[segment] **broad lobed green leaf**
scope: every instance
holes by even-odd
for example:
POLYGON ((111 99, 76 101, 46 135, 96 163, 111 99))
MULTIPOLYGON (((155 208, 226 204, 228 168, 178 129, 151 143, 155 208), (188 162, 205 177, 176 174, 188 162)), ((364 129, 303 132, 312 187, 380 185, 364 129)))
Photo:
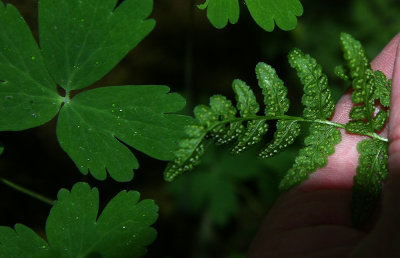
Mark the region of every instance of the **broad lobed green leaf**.
POLYGON ((198 8, 204 10, 207 8, 207 17, 213 26, 219 29, 223 28, 229 23, 233 24, 237 23, 239 16, 239 5, 238 0, 205 0, 204 4, 198 5, 198 8))
POLYGON ((57 126, 57 134, 61 147, 68 153, 82 173, 87 174, 89 170, 94 177, 101 180, 105 179, 108 171, 111 177, 118 181, 130 181, 133 176, 132 170, 138 168, 139 165, 135 157, 128 148, 121 143, 122 142, 152 157, 163 160, 171 160, 174 156, 173 152, 177 149, 176 140, 182 136, 184 126, 190 122, 190 118, 185 116, 170 114, 183 108, 185 101, 179 94, 169 93, 169 88, 164 86, 116 86, 93 89, 79 94, 65 104, 61 111, 57 126))
POLYGON ((16 224, 14 229, 4 226, 0 226, 0 257, 26 258, 29 257, 38 257, 35 255, 42 252, 48 250, 48 243, 41 238, 31 229, 21 224, 16 224))
POLYGON ((154 28, 154 20, 146 20, 152 10, 153 0, 126 0, 117 6, 117 0, 94 1, 66 0, 55 1, 44 0, 39 3, 39 18, 41 51, 38 47, 27 25, 13 6, 0 4, 0 130, 21 130, 41 125, 50 120, 60 111, 60 115, 57 125, 57 134, 61 146, 70 156, 83 174, 91 173, 96 179, 105 179, 108 172, 116 181, 130 181, 133 176, 132 170, 138 168, 138 162, 124 143, 157 159, 168 160, 173 158, 177 139, 181 137, 184 125, 189 124, 190 118, 169 113, 178 111, 184 106, 185 100, 176 94, 168 94, 168 86, 131 86, 102 88, 80 93, 70 99, 70 91, 82 88, 99 79, 110 70, 136 45, 154 28), (56 82, 66 90, 66 96, 62 97, 58 95, 56 82))
MULTIPOLYGON (((297 24, 297 16, 301 16, 303 12, 303 8, 299 0, 245 0, 245 4, 254 20, 260 27, 267 31, 273 31, 275 24, 283 30, 291 30, 295 28, 297 24)), ((198 8, 202 10, 207 9, 207 17, 213 26, 219 29, 224 28, 229 22, 233 24, 237 23, 239 16, 239 5, 238 0, 205 0, 204 4, 199 4, 198 8)))
POLYGON ((4 5, 0 0, 0 130, 22 130, 41 125, 49 121, 56 115, 60 108, 63 98, 58 95, 56 86, 46 69, 41 52, 30 31, 28 26, 23 19, 21 15, 15 7, 11 5, 4 5))
POLYGON ((51 210, 46 225, 46 232, 48 244, 31 230, 25 226, 17 224, 14 230, 8 227, 0 227, 0 257, 87 257, 91 256, 112 257, 140 257, 146 253, 146 246, 153 242, 156 236, 156 232, 151 226, 156 220, 158 216, 158 208, 151 199, 138 202, 140 194, 134 191, 122 191, 110 201, 98 218, 99 200, 98 191, 85 183, 76 183, 70 191, 63 189, 59 191, 57 200, 51 210))
POLYGON ((297 16, 301 16, 303 13, 303 8, 299 0, 244 0, 247 6, 251 15, 257 24, 262 28, 267 31, 273 31, 275 24, 283 30, 291 30, 295 28, 297 24, 297 16))
POLYGON ((86 87, 102 78, 109 71, 155 27, 155 20, 147 19, 152 11, 153 5, 153 0, 126 0, 117 6, 118 0, 103 0, 100 5, 98 0, 57 0, 40 0, 39 5, 39 19, 40 43, 47 67, 56 83, 68 91, 86 87))

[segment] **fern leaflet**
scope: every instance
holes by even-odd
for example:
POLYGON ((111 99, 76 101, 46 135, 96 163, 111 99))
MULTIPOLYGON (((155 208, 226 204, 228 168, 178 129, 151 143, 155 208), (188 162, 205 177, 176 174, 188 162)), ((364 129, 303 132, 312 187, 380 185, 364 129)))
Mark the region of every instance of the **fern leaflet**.
POLYGON ((317 124, 312 124, 310 127, 310 135, 305 138, 305 147, 300 150, 293 166, 287 173, 280 183, 279 188, 284 191, 289 190, 289 189, 307 179, 310 173, 314 172, 318 168, 326 166, 328 156, 334 153, 334 146, 341 141, 341 134, 339 130, 333 126, 317 124))
POLYGON ((303 113, 305 118, 314 119, 327 119, 331 117, 334 111, 334 104, 330 89, 329 90, 327 76, 323 74, 321 66, 317 64, 316 60, 305 54, 296 48, 289 53, 289 63, 296 71, 304 87, 304 94, 302 98, 302 103, 304 104, 305 108, 303 113))
POLYGON ((366 221, 374 210, 375 208, 375 204, 379 197, 382 190, 382 182, 386 179, 388 171, 386 167, 388 156, 387 149, 387 145, 385 142, 368 139, 362 141, 358 144, 357 148, 360 153, 359 161, 359 165, 357 169, 357 174, 354 178, 355 184, 353 188, 352 211, 352 217, 354 225, 360 225, 366 221))
POLYGON ((348 76, 353 84, 352 102, 356 104, 351 110, 350 115, 351 120, 346 125, 347 132, 362 134, 375 138, 375 140, 367 139, 358 143, 357 149, 360 154, 359 165, 357 168, 357 174, 354 178, 352 211, 354 224, 359 225, 366 221, 371 214, 382 189, 382 184, 387 175, 387 140, 377 134, 385 125, 388 115, 388 110, 386 110, 390 105, 390 100, 391 80, 388 81, 383 73, 379 71, 373 71, 369 65, 360 42, 351 37, 351 36, 342 32, 341 39, 342 48, 349 72, 348 76), (381 107, 376 106, 376 102, 381 103, 381 107))

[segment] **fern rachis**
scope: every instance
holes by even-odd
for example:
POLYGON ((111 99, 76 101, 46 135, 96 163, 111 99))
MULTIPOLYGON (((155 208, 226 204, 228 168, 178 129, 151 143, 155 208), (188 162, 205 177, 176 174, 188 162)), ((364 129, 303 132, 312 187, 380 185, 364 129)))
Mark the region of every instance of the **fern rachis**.
POLYGON ((293 166, 280 183, 280 190, 287 190, 307 179, 309 175, 318 169, 326 166, 328 156, 334 153, 335 147, 341 140, 340 127, 348 132, 363 135, 369 138, 360 142, 357 147, 360 155, 353 195, 354 224, 361 224, 372 211, 373 203, 381 191, 382 183, 387 174, 386 162, 387 158, 387 139, 378 134, 386 122, 389 110, 383 109, 375 113, 376 102, 388 109, 390 102, 390 81, 379 71, 374 72, 370 67, 361 44, 344 32, 340 38, 346 66, 338 67, 334 70, 340 78, 351 81, 353 85, 352 101, 355 105, 350 112, 350 121, 344 124, 331 121, 335 106, 328 84, 328 79, 315 59, 297 49, 292 50, 289 55, 289 63, 295 69, 305 90, 302 99, 304 107, 303 116, 294 116, 286 114, 289 108, 289 100, 287 96, 287 89, 272 67, 264 63, 259 63, 255 68, 259 86, 264 96, 264 114, 259 114, 260 107, 251 88, 244 81, 238 80, 233 81, 233 90, 236 96, 236 108, 231 101, 220 95, 212 96, 210 100, 210 106, 198 105, 194 111, 196 121, 186 128, 187 138, 181 140, 180 149, 176 153, 176 159, 169 163, 164 173, 165 180, 171 181, 177 176, 192 169, 198 164, 208 142, 213 141, 219 144, 231 143, 233 153, 238 154, 261 141, 268 132, 270 123, 276 120, 276 129, 272 141, 262 148, 259 154, 259 158, 267 158, 283 150, 293 143, 300 132, 300 123, 309 124, 309 134, 304 140, 304 147, 300 150, 293 166))

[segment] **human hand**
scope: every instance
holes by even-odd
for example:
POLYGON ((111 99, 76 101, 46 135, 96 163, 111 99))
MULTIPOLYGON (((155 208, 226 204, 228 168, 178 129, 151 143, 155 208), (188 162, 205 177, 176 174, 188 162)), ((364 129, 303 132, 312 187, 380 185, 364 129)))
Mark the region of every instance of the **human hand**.
MULTIPOLYGON (((372 69, 382 71, 388 78, 392 78, 391 112, 387 128, 381 133, 389 138, 389 157, 388 164, 389 174, 381 198, 380 209, 369 225, 363 230, 354 228, 351 223, 350 205, 351 199, 351 189, 358 161, 357 143, 366 137, 349 134, 342 130, 342 140, 335 148, 335 153, 328 158, 328 165, 312 174, 309 179, 281 196, 269 212, 249 250, 248 258, 269 257, 393 257, 400 256, 400 112, 400 52, 399 48, 400 38, 400 33, 394 37, 377 57, 371 63, 372 69)), ((346 93, 337 104, 332 120, 341 123, 346 123, 349 119, 348 115, 352 105, 350 93, 346 93)))

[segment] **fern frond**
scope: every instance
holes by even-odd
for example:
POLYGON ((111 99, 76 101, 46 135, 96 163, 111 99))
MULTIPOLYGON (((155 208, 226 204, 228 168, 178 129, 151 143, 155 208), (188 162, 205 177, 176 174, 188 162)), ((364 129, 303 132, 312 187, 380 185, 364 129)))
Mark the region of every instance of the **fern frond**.
POLYGON ((352 82, 352 86, 354 90, 352 94, 352 102, 357 105, 352 108, 350 112, 351 121, 346 124, 346 129, 348 132, 373 136, 382 129, 385 124, 388 115, 386 110, 381 110, 376 113, 376 103, 377 99, 381 103, 383 107, 390 107, 390 95, 391 81, 388 81, 383 73, 379 71, 373 71, 370 66, 367 60, 366 55, 361 45, 361 43, 353 38, 349 34, 342 33, 341 40, 342 49, 344 53, 344 57, 347 62, 347 67, 350 72, 349 76, 352 82))
POLYGON ((386 165, 388 157, 387 149, 388 144, 384 142, 370 139, 367 139, 360 142, 357 146, 357 148, 360 154, 359 161, 359 165, 357 168, 357 173, 354 180, 352 203, 352 213, 353 223, 356 225, 361 225, 367 220, 374 210, 376 202, 378 199, 382 190, 382 185, 387 176, 388 172, 386 165))
POLYGON ((265 110, 264 109, 265 116, 277 116, 282 115, 288 111, 289 107, 289 99, 286 97, 287 93, 287 89, 284 85, 282 81, 276 73, 275 69, 265 63, 259 62, 256 67, 256 73, 258 81, 259 86, 261 89, 264 96, 265 110))
POLYGON ((239 138, 237 142, 233 148, 232 151, 233 154, 237 155, 241 153, 249 147, 258 143, 262 140, 262 136, 268 131, 268 125, 265 120, 253 120, 255 121, 250 121, 247 123, 247 127, 245 131, 239 138))
MULTIPOLYGON (((231 142, 235 140, 243 133, 244 129, 243 125, 239 122, 233 122, 227 124, 223 123, 217 126, 213 126, 213 127, 210 131, 210 136, 215 140, 217 144, 222 145, 231 142)), ((228 100, 225 96, 219 95, 215 95, 210 98, 210 106, 213 113, 217 115, 217 122, 219 123, 222 121, 230 120, 235 118, 237 111, 230 100, 228 100)))
POLYGON ((233 81, 232 87, 236 97, 237 104, 237 108, 240 112, 240 116, 243 117, 255 116, 259 110, 259 105, 256 100, 254 93, 248 85, 244 82, 238 79, 237 79, 233 81))
MULTIPOLYGON (((287 89, 284 85, 283 81, 277 76, 275 69, 264 63, 259 63, 256 67, 256 73, 259 86, 262 90, 264 96, 265 110, 264 109, 265 116, 282 116, 288 111, 290 102, 287 96, 287 89)), ((277 128, 273 138, 273 141, 270 143, 259 152, 259 158, 265 158, 270 157, 276 154, 294 142, 295 139, 300 132, 300 128, 296 121, 289 121, 279 120, 277 123, 277 128)))
POLYGON ((296 121, 280 120, 277 122, 277 126, 273 141, 261 150, 258 154, 259 158, 267 158, 271 157, 275 155, 292 144, 300 133, 300 124, 296 121))
POLYGON ((334 146, 341 141, 341 133, 336 127, 323 124, 314 123, 310 125, 310 135, 305 138, 305 147, 301 149, 292 168, 290 169, 282 180, 279 186, 280 190, 285 191, 299 184, 308 178, 310 174, 318 168, 326 166, 328 156, 334 153, 334 146))
MULTIPOLYGON (((244 118, 254 116, 256 116, 259 109, 259 105, 253 92, 249 86, 244 82, 238 79, 234 81, 232 86, 235 93, 237 104, 237 108, 240 112, 240 116, 244 118)), ((239 154, 245 150, 249 147, 256 144, 261 141, 262 137, 268 130, 268 125, 265 120, 258 120, 248 121, 246 128, 231 151, 234 154, 239 154)))
MULTIPOLYGON (((375 102, 373 97, 375 89, 375 79, 376 77, 369 64, 364 50, 360 42, 356 40, 348 34, 342 32, 340 41, 349 72, 352 83, 353 90, 352 97, 352 102, 359 105, 353 107, 350 113, 350 117, 352 120, 346 126, 346 130, 353 133, 373 133, 376 126, 371 122, 375 109, 375 102)), ((378 80, 380 77, 378 74, 378 80)))
POLYGON ((376 85, 375 86, 375 90, 373 94, 373 98, 379 100, 381 104, 385 107, 389 107, 390 105, 390 101, 391 85, 392 81, 391 80, 387 80, 385 75, 380 71, 375 71, 375 81, 376 85))
POLYGON ((343 66, 341 65, 334 67, 334 72, 336 76, 345 81, 348 81, 350 79, 349 75, 349 71, 343 66))
POLYGON ((289 63, 297 72, 299 78, 304 86, 304 93, 302 101, 305 107, 303 114, 305 118, 312 119, 327 119, 331 117, 334 111, 334 106, 335 106, 328 84, 327 76, 322 71, 321 66, 317 63, 315 59, 304 53, 298 49, 294 49, 289 54, 289 63))
POLYGON ((358 226, 365 222, 373 212, 376 202, 382 189, 382 184, 387 175, 387 171, 386 164, 388 156, 387 151, 387 139, 383 139, 377 134, 385 125, 388 115, 387 109, 390 105, 390 100, 391 80, 388 81, 383 73, 379 71, 372 71, 360 42, 356 40, 349 35, 343 33, 341 36, 341 43, 347 65, 350 72, 350 76, 353 86, 352 100, 356 105, 351 109, 350 114, 351 121, 347 123, 345 128, 348 132, 367 135, 373 137, 375 140, 369 139, 363 140, 357 145, 357 149, 360 154, 356 177, 355 175, 354 180, 352 206, 352 211, 353 223, 358 226), (376 105, 378 100, 384 108, 379 110, 376 105))
POLYGON ((185 132, 188 138, 185 138, 179 141, 179 149, 175 153, 175 159, 168 164, 164 172, 164 179, 170 183, 174 178, 183 173, 191 170, 198 164, 201 157, 205 151, 205 140, 204 138, 207 132, 207 131, 203 125, 198 125, 194 124, 192 125, 187 125, 185 128, 185 132))

